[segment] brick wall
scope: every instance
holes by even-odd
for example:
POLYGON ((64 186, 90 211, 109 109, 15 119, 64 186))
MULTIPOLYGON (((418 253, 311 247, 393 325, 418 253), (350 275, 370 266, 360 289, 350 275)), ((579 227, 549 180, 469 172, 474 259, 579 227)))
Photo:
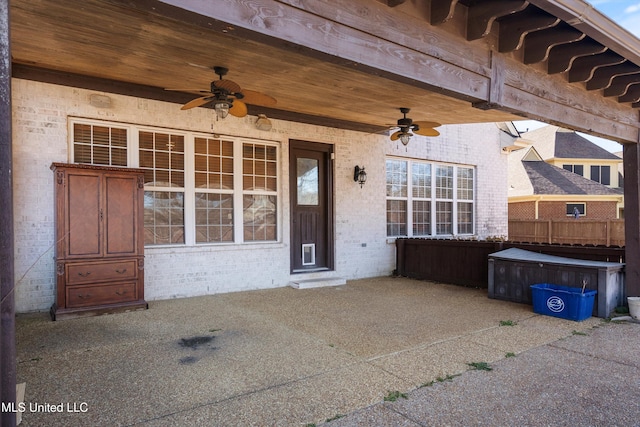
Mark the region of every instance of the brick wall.
POLYGON ((508 204, 508 215, 509 219, 519 220, 530 219, 535 219, 535 202, 531 201, 532 202, 517 202, 508 204))
MULTIPOLYGON (((236 118, 232 116, 217 122, 211 110, 198 108, 183 112, 174 104, 103 93, 111 98, 111 108, 95 108, 89 102, 91 91, 15 79, 12 83, 13 125, 16 310, 22 312, 48 309, 53 302, 55 288, 53 202, 53 175, 49 168, 52 162, 68 162, 68 140, 67 117, 71 116, 195 131, 234 135, 277 142, 280 146, 279 215, 280 242, 246 245, 148 247, 145 251, 145 297, 149 300, 173 298, 254 289, 287 286, 290 280, 289 189, 288 140, 295 139, 334 144, 335 254, 335 276, 350 279, 388 275, 395 269, 395 244, 386 238, 385 155, 425 159, 476 166, 476 234, 480 237, 507 235, 507 215, 506 156, 500 153, 497 127, 493 124, 442 127, 440 138, 414 137, 408 147, 392 142, 384 135, 368 134, 274 120, 272 131, 258 131, 254 125, 255 117, 236 118), (354 165, 366 166, 368 179, 363 189, 353 181, 354 165)), ((390 109, 390 122, 396 118, 390 109)))
MULTIPOLYGON (((611 219, 617 219, 616 202, 600 201, 588 201, 586 204, 584 217, 590 219, 602 219, 606 220, 611 219)), ((566 213, 566 202, 556 201, 550 201, 548 202, 539 202, 538 211, 539 219, 562 219, 567 218, 566 213)))

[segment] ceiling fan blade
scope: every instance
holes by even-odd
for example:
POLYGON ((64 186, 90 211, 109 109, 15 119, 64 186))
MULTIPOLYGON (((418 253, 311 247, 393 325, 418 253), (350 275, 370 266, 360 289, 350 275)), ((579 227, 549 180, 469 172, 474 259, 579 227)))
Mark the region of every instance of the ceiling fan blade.
POLYGON ((197 98, 185 104, 181 107, 181 110, 185 110, 201 106, 215 99, 215 97, 213 96, 206 96, 198 98, 197 98))
POLYGON ((413 132, 416 134, 424 136, 429 136, 433 137, 441 135, 438 131, 432 128, 422 128, 422 127, 417 130, 414 129, 413 132))
POLYGON ((238 100, 234 100, 232 106, 229 110, 229 114, 230 114, 236 117, 245 117, 248 113, 246 104, 243 102, 238 100))
POLYGON ((198 89, 190 88, 166 88, 163 90, 172 91, 187 92, 196 93, 200 93, 204 95, 207 94, 211 94, 211 92, 207 90, 198 89))
POLYGON ((242 90, 243 97, 243 101, 250 104, 268 107, 274 106, 277 103, 276 99, 270 96, 263 93, 249 90, 242 90))
POLYGON ((400 130, 397 131, 390 135, 390 139, 393 141, 398 140, 403 132, 400 130))
POLYGON ((242 91, 241 87, 236 83, 230 80, 220 79, 222 80, 217 80, 213 82, 212 82, 215 87, 226 90, 230 93, 237 93, 242 91))
POLYGON ((418 125, 421 128, 433 128, 441 126, 441 124, 436 122, 428 121, 414 121, 413 123, 414 125, 418 125))

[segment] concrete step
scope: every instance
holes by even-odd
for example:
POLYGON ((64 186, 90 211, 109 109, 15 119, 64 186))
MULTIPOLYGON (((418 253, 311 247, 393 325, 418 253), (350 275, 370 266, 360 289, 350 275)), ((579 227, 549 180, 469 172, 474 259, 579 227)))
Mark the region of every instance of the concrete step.
POLYGON ((305 289, 322 287, 337 286, 346 284, 346 279, 342 278, 316 278, 318 279, 294 280, 290 281, 290 286, 297 289, 305 289))

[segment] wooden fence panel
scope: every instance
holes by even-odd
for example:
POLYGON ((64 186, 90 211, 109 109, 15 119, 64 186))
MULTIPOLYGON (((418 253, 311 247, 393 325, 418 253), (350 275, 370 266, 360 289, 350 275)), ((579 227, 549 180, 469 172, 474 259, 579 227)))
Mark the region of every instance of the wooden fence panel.
POLYGON ((396 274, 407 277, 475 287, 488 288, 488 256, 492 253, 513 247, 546 254, 578 259, 611 262, 624 262, 624 248, 587 245, 567 245, 489 241, 452 240, 405 238, 398 238, 396 242, 397 249, 396 274))
POLYGON ((624 227, 624 220, 595 220, 580 219, 576 220, 510 220, 508 225, 509 229, 509 241, 556 244, 570 244, 616 246, 624 246, 625 242, 624 227))

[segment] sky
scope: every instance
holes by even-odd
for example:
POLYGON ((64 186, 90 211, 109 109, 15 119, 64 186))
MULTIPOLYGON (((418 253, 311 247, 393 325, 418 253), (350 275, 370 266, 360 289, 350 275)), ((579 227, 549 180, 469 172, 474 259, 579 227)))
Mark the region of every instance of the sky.
MULTIPOLYGON (((640 0, 592 0, 588 2, 613 21, 640 39, 640 0)), ((622 146, 615 142, 580 133, 583 136, 611 152, 622 151, 622 146)), ((543 123, 532 121, 520 121, 514 123, 519 131, 532 130, 544 126, 543 123)))

